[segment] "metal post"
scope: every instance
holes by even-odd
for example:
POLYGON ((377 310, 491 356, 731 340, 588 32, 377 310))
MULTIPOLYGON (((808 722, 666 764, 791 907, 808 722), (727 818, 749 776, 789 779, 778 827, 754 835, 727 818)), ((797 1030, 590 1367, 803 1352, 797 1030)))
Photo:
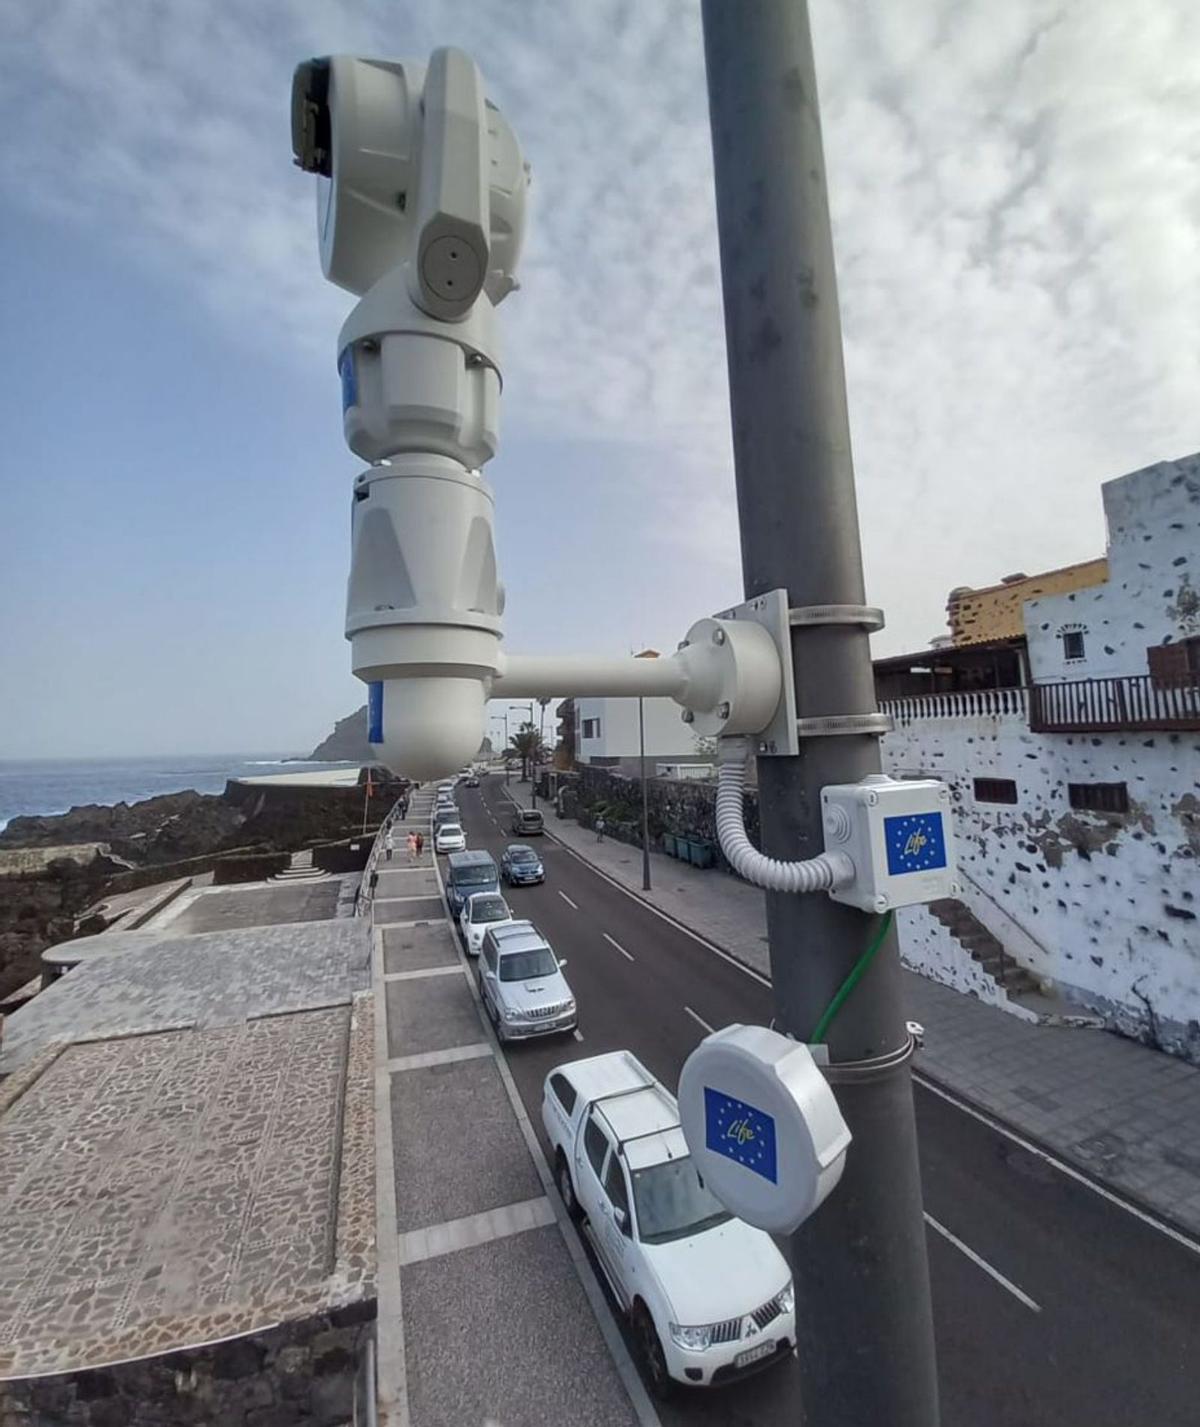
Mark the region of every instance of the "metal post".
MULTIPOLYGON (((865 603, 828 202, 811 42, 805 0, 702 0, 744 584, 747 597, 786 586, 791 607, 865 603)), ((811 1427, 935 1427, 938 1399, 927 1259, 909 1066, 851 1081, 835 1077, 836 1094, 854 1137, 841 1185, 792 1239, 803 1420, 811 1427)), ((766 895, 777 1028, 805 1039, 871 937, 872 918, 823 896, 766 895)), ((880 771, 879 747, 871 736, 809 738, 797 758, 759 758, 759 794, 765 849, 777 857, 804 858, 822 851, 820 789, 880 771)), ((868 713, 876 707, 867 633, 851 625, 815 625, 792 630, 799 716, 868 713)), ((896 938, 893 932, 826 1036, 832 1063, 864 1062, 900 1049, 907 1041, 896 938)))
POLYGON ((644 699, 640 696, 638 700, 642 818, 641 834, 642 836, 643 890, 647 891, 651 890, 651 880, 648 823, 648 793, 644 725, 644 699))

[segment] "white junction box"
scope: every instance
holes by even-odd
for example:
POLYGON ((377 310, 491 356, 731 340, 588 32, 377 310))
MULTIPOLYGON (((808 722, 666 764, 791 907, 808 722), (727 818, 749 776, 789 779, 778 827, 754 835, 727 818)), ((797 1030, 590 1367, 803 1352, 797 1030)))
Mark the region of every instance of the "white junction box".
POLYGON ((957 879, 949 787, 936 779, 896 780, 878 773, 853 784, 832 785, 821 790, 825 851, 849 856, 855 867, 855 879, 830 891, 831 898, 876 913, 958 895, 960 888, 957 879))

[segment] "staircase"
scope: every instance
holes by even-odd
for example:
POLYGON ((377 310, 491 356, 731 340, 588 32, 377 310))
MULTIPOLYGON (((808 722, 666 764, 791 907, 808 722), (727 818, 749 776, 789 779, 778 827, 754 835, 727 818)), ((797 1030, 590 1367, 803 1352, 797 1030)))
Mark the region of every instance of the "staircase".
POLYGON ((961 900, 946 898, 928 904, 928 910, 1001 987, 1012 997, 1040 991, 1039 983, 1005 951, 1001 943, 961 900))
POLYGON ((324 878, 326 873, 313 865, 313 856, 310 848, 292 854, 290 865, 274 876, 271 880, 283 882, 288 881, 309 881, 324 878))

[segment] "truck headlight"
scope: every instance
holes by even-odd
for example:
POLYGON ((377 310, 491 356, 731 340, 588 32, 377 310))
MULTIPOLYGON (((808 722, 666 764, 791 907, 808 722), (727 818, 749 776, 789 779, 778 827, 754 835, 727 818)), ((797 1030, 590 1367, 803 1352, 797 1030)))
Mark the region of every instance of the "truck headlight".
POLYGON ((711 1345, 712 1325, 689 1326, 670 1323, 669 1327, 672 1339, 680 1348, 691 1351, 703 1351, 711 1345))
POLYGON ((795 1304, 795 1298, 794 1281, 790 1279, 785 1287, 778 1296, 778 1302, 783 1313, 793 1313, 795 1304))

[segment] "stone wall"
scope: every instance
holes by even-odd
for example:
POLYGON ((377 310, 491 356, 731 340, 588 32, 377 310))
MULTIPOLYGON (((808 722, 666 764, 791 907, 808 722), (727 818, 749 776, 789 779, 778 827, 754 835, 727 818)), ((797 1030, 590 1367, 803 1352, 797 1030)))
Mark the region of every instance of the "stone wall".
POLYGON ((953 790, 959 863, 978 893, 969 902, 976 915, 1035 976, 1052 980, 1067 998, 1103 1016, 1112 1028, 1193 1060, 1200 1060, 1200 734, 1034 735, 1019 715, 915 719, 883 739, 884 769, 893 775, 943 778, 953 790), (1124 814, 1077 811, 1070 806, 1068 784, 1125 783, 1130 807, 1124 814), (984 802, 975 796, 975 778, 1006 779, 1016 784, 1016 804, 984 802), (988 902, 1017 924, 1026 937, 1019 951, 1006 936, 1001 916, 988 917, 988 902))
MULTIPOLYGON (((667 833, 713 843, 719 866, 725 866, 717 845, 715 821, 716 783, 669 779, 648 779, 648 821, 652 849, 661 850, 663 835, 667 833)), ((619 837, 624 829, 630 829, 628 840, 640 842, 641 792, 639 779, 582 765, 577 771, 575 805, 567 815, 578 816, 590 826, 597 810, 601 805, 610 831, 619 837)), ((750 837, 757 843, 759 836, 757 792, 747 789, 744 799, 746 824, 750 837)))
POLYGON ((0 1384, 0 1427, 163 1427, 168 1424, 202 1427, 340 1427, 353 1421, 355 1383, 367 1337, 374 1333, 375 1301, 366 1301, 305 1320, 218 1344, 74 1374, 0 1384))

